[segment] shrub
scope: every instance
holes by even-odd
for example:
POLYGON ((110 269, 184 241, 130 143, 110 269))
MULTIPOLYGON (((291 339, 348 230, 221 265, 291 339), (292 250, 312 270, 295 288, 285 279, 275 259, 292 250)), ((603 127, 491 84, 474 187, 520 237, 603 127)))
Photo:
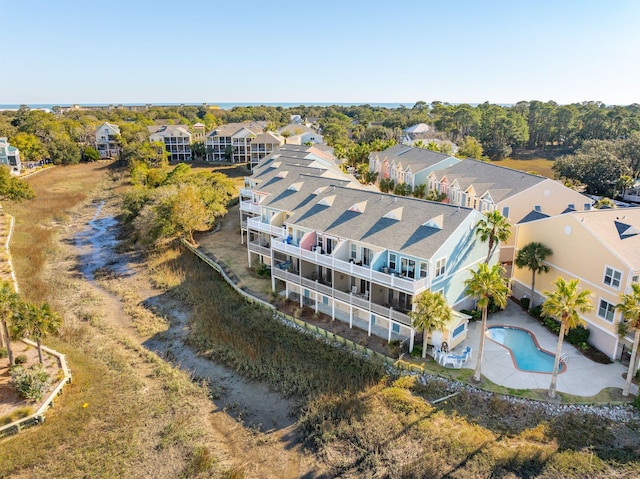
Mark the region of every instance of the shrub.
POLYGON ((422 355, 422 351, 423 349, 421 345, 415 345, 411 353, 411 356, 414 357, 421 357, 422 355))
POLYGON ((542 306, 540 305, 533 307, 530 312, 535 317, 541 319, 542 317, 542 306))
POLYGON ((640 394, 636 396, 632 403, 635 408, 640 411, 640 394))
POLYGON ((524 297, 520 300, 520 304, 521 306, 524 310, 528 310, 530 305, 530 298, 525 298, 524 297))
POLYGON ((8 351, 6 347, 2 347, 4 348, 0 348, 0 359, 8 357, 8 351))
POLYGON ((566 338, 569 343, 576 346, 581 346, 587 343, 590 333, 589 329, 582 326, 577 327, 572 329, 567 333, 566 338))
POLYGON ((14 361, 16 365, 21 365, 26 363, 27 362, 27 358, 26 355, 19 355, 15 357, 14 361))
POLYGON ((19 394, 26 399, 34 401, 40 401, 48 383, 49 375, 41 364, 36 364, 25 370, 22 366, 13 367, 11 371, 12 381, 19 394))

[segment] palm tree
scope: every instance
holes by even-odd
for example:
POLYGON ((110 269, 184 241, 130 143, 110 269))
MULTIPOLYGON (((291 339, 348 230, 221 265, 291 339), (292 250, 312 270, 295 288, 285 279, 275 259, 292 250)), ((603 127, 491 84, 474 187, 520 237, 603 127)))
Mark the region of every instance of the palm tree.
POLYGON ((50 334, 56 334, 62 325, 62 318, 57 312, 53 311, 47 302, 44 302, 40 305, 29 303, 24 303, 19 313, 15 318, 13 327, 17 334, 22 336, 35 338, 37 343, 39 362, 43 363, 41 340, 45 338, 50 334))
POLYGON ((499 211, 495 210, 485 213, 485 219, 479 221, 476 227, 476 235, 479 236, 481 241, 488 243, 488 252, 485 263, 488 263, 491 257, 501 242, 507 241, 511 236, 511 226, 506 217, 504 217, 499 211))
POLYGON ((439 292, 425 291, 414 298, 415 310, 409 313, 412 320, 413 327, 423 332, 423 341, 422 358, 426 357, 429 334, 435 331, 444 330, 447 324, 452 319, 452 311, 443 295, 439 292))
POLYGON ((547 257, 553 254, 552 250, 541 242, 531 242, 524 246, 517 254, 515 259, 515 263, 517 267, 522 269, 527 268, 532 272, 532 277, 530 303, 529 307, 531 310, 534 306, 535 282, 536 274, 541 273, 547 273, 550 269, 544 262, 547 257))
POLYGON ((585 323, 578 313, 586 313, 594 308, 590 300, 591 292, 587 290, 578 291, 579 280, 574 279, 567 282, 563 277, 558 277, 554 283, 556 290, 552 292, 544 291, 544 294, 547 298, 543 304, 542 309, 543 314, 553 317, 560 322, 560 327, 551 382, 548 393, 549 397, 553 399, 556 397, 556 387, 558 370, 564 336, 566 331, 581 325, 585 323))
POLYGON ((14 359, 9 332, 9 328, 7 322, 9 318, 13 317, 19 303, 19 298, 18 294, 14 292, 9 282, 4 281, 0 285, 0 316, 2 323, 2 332, 0 335, 4 337, 6 344, 10 366, 14 366, 14 359))
POLYGON ((636 363, 638 347, 640 340, 640 283, 632 283, 632 293, 620 294, 621 303, 615 307, 621 311, 624 319, 626 319, 630 328, 635 329, 634 339, 629 367, 627 374, 626 381, 622 394, 625 397, 629 395, 630 387, 631 382, 636 370, 636 363))
POLYGON ((508 297, 510 292, 507 281, 504 277, 505 271, 501 265, 497 264, 490 268, 487 263, 481 263, 476 271, 472 271, 472 276, 465 281, 466 289, 467 294, 477 299, 477 306, 482 309, 482 322, 477 361, 473 378, 474 382, 480 382, 481 376, 481 365, 483 353, 488 309, 490 300, 493 299, 494 303, 502 308, 506 307, 508 297))

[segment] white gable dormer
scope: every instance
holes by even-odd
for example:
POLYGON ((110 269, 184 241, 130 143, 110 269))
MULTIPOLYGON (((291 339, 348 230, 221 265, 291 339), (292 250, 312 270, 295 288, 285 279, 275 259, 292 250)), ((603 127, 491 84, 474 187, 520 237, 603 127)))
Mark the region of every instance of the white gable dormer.
POLYGON ((422 226, 424 226, 434 228, 441 230, 443 229, 443 214, 441 214, 422 224, 422 226))
POLYGON ((367 204, 367 200, 366 200, 356 203, 349 208, 348 211, 359 213, 364 213, 367 204))
POLYGON ((383 218, 391 219, 399 221, 402 219, 403 209, 403 207, 399 207, 390 211, 383 216, 383 218))

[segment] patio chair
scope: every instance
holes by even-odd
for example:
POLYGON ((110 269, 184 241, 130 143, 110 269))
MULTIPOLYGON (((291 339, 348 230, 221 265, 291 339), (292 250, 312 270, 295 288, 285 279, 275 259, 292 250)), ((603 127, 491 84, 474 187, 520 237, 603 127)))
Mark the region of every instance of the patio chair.
POLYGON ((465 350, 462 355, 456 355, 455 358, 454 367, 458 369, 462 368, 462 366, 468 362, 469 358, 469 354, 465 350))
POLYGON ((468 357, 468 359, 472 359, 472 348, 469 346, 468 345, 463 353, 467 353, 468 357))
POLYGON ((454 367, 456 367, 457 360, 457 356, 453 354, 443 354, 441 365, 445 367, 448 365, 450 365, 454 367))
POLYGON ((436 362, 439 362, 442 352, 438 346, 434 346, 432 352, 432 356, 436 362))

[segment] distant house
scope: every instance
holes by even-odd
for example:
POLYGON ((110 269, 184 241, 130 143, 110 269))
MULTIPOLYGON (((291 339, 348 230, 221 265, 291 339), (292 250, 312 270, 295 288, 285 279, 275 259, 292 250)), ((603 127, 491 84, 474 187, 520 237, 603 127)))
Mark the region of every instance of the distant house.
MULTIPOLYGON (((621 313, 614 308, 620 301, 619 294, 629 292, 632 284, 640 282, 640 208, 626 208, 568 212, 557 216, 537 219, 518 225, 516 252, 531 242, 542 242, 554 252, 545 262, 550 272, 536 275, 534 302, 539 305, 544 299, 543 291, 554 291, 553 283, 559 275, 568 280, 576 278, 580 281, 580 286, 591 291, 594 310, 581 316, 587 323, 590 331, 589 342, 614 359, 620 358, 623 345, 628 352, 632 343, 630 335, 622 339, 618 335, 617 325, 621 319, 621 313)), ((529 297, 531 289, 531 270, 514 268, 513 275, 513 294, 515 298, 529 297)))
MULTIPOLYGON (((453 205, 474 208, 481 212, 497 210, 514 225, 544 216, 555 216, 568 211, 591 210, 592 200, 554 180, 544 177, 476 160, 466 159, 441 170, 432 171, 428 178, 428 188, 446 196, 445 201, 453 205)), ((511 240, 501 246, 500 262, 513 262, 515 233, 514 229, 511 240)))
POLYGON ((276 133, 269 131, 267 131, 256 136, 250 144, 249 148, 250 150, 250 162, 251 168, 255 167, 262 159, 274 151, 279 147, 285 143, 285 138, 276 133))
POLYGON ((420 135, 431 131, 431 129, 428 124, 422 123, 418 123, 420 124, 413 125, 403 130, 403 133, 410 136, 413 135, 420 135))
POLYGON ((99 153, 101 158, 118 158, 120 154, 120 150, 117 139, 120 134, 119 126, 106 122, 96 129, 96 141, 95 139, 96 148, 99 153))
POLYGON ((207 153, 207 161, 230 161, 234 163, 242 163, 251 161, 250 143, 265 130, 267 122, 261 121, 257 122, 235 123, 226 124, 217 127, 207 134, 205 142, 207 153))
POLYGON ((204 143, 206 138, 206 128, 204 124, 197 122, 192 127, 192 143, 204 143))
POLYGON ((369 157, 369 171, 378 173, 377 182, 383 179, 392 179, 396 184, 403 183, 410 185, 413 191, 417 185, 426 184, 430 173, 437 169, 442 169, 462 161, 454 157, 434 151, 402 145, 395 145, 381 152, 372 152, 369 157))
POLYGON ((192 160, 191 145, 192 134, 186 125, 162 125, 160 126, 149 126, 150 138, 150 142, 160 142, 164 143, 166 150, 170 155, 170 161, 186 162, 192 160))
POLYGON ((0 137, 0 164, 4 165, 9 167, 12 175, 19 175, 21 171, 21 167, 20 154, 18 148, 11 146, 8 141, 7 137, 0 137))
POLYGON ((278 130, 279 134, 285 137, 287 144, 300 145, 305 145, 311 143, 323 143, 323 135, 317 132, 313 129, 305 125, 299 124, 290 124, 283 127, 278 130))

